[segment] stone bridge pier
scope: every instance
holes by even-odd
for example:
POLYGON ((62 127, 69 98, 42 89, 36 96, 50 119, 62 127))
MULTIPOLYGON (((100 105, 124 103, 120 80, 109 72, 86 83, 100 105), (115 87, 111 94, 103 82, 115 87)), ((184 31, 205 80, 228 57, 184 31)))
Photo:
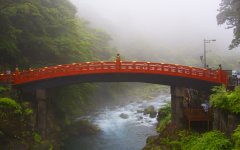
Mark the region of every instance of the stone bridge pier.
POLYGON ((47 96, 46 89, 36 89, 35 93, 36 97, 36 102, 37 102, 36 106, 37 110, 36 109, 37 128, 42 138, 44 139, 46 138, 47 118, 47 96))
POLYGON ((171 86, 171 99, 172 123, 178 128, 186 129, 207 130, 211 130, 212 128, 212 124, 214 120, 213 112, 213 108, 212 107, 208 107, 206 111, 203 106, 209 105, 209 103, 211 91, 208 89, 201 90, 191 89, 183 87, 171 86))
POLYGON ((171 107, 172 123, 178 128, 182 128, 186 126, 184 115, 184 109, 183 105, 184 95, 184 88, 181 87, 171 86, 171 107))

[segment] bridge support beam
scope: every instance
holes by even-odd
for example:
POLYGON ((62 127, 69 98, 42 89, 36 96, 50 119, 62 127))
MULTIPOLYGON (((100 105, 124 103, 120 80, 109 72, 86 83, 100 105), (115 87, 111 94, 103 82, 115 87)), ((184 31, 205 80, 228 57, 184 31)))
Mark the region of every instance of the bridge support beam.
POLYGON ((39 131, 42 138, 45 139, 46 137, 46 130, 47 114, 47 106, 46 97, 47 99, 46 90, 44 89, 37 89, 36 92, 37 108, 37 127, 39 131))
POLYGON ((181 128, 185 127, 184 110, 183 104, 184 94, 184 88, 179 87, 171 86, 171 102, 172 122, 177 128, 181 128))

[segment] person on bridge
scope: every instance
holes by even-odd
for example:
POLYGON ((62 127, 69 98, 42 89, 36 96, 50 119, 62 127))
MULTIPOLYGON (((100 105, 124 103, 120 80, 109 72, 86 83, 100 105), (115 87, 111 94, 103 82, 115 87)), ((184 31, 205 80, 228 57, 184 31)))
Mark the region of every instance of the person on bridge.
POLYGON ((116 65, 117 69, 120 69, 121 62, 120 58, 120 54, 117 54, 116 59, 116 65))
POLYGON ((237 71, 236 80, 236 86, 239 86, 240 84, 240 71, 237 71))

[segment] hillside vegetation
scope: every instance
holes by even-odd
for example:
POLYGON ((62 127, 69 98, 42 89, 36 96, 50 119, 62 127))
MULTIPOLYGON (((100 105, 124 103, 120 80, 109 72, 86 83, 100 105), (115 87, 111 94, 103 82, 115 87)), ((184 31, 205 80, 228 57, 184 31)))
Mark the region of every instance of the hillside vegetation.
MULTIPOLYGON (((103 31, 97 29, 91 28, 86 20, 81 19, 76 16, 76 8, 67 0, 23 0, 19 1, 13 0, 1 0, 0 3, 0 68, 0 72, 5 71, 9 69, 13 70, 18 66, 20 70, 47 66, 52 65, 80 62, 106 60, 114 58, 116 51, 110 47, 108 43, 111 39, 110 36, 103 31)), ((66 137, 64 130, 67 126, 71 125, 73 118, 84 113, 91 103, 88 96, 100 87, 93 84, 82 84, 80 85, 73 85, 65 87, 48 90, 49 95, 48 104, 48 125, 49 127, 47 135, 48 139, 43 140, 36 130, 36 115, 33 110, 35 109, 34 98, 30 96, 21 100, 25 103, 19 102, 19 93, 15 92, 10 89, 6 92, 2 92, 0 103, 1 110, 0 149, 15 149, 15 145, 28 149, 32 149, 33 143, 43 145, 42 149, 50 149, 54 146, 57 150, 61 145, 60 141, 66 137), (11 129, 19 129, 18 133, 11 129)), ((36 146, 37 147, 41 150, 41 146, 36 146)), ((2 90, 7 87, 1 87, 2 90)))

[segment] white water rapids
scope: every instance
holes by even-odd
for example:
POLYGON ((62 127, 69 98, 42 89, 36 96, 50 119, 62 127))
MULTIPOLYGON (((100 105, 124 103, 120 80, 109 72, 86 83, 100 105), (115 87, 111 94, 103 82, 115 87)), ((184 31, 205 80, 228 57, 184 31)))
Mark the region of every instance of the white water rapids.
POLYGON ((101 129, 100 133, 95 135, 91 135, 81 136, 75 137, 68 141, 64 147, 64 150, 139 150, 144 147, 147 137, 152 135, 156 135, 156 125, 157 121, 156 118, 150 118, 149 115, 144 115, 142 112, 140 113, 136 111, 143 110, 148 106, 153 105, 156 110, 163 106, 168 101, 170 101, 170 95, 160 95, 152 100, 137 102, 133 102, 128 104, 124 106, 116 106, 109 108, 107 107, 95 113, 97 115, 85 116, 89 119, 101 129), (121 113, 127 114, 129 118, 125 119, 121 118, 120 115, 121 113))

